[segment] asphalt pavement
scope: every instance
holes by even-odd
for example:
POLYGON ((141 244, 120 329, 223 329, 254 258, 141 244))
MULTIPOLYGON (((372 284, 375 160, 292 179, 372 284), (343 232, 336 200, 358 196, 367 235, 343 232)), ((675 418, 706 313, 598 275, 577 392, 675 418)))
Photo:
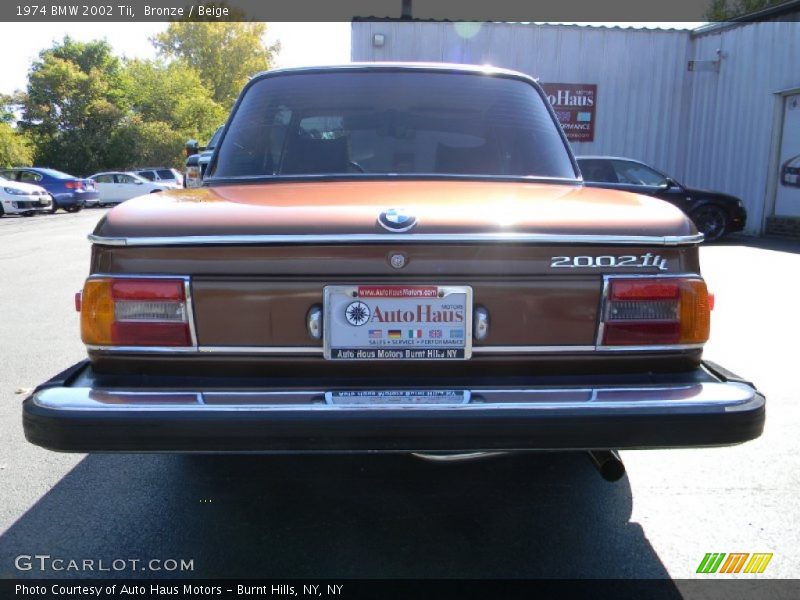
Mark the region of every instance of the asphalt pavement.
POLYGON ((21 429, 21 403, 28 390, 84 357, 73 299, 88 271, 90 247, 85 237, 105 210, 88 208, 80 213, 0 218, 0 578, 74 576, 289 577, 473 577, 593 577, 690 578, 707 552, 768 552, 774 555, 763 577, 800 578, 800 502, 798 343, 800 339, 800 244, 743 238, 701 248, 702 269, 717 300, 706 357, 756 382, 768 399, 767 425, 763 437, 737 447, 622 452, 628 474, 616 484, 603 481, 582 453, 505 456, 470 463, 435 465, 407 456, 278 456, 86 455, 54 453, 26 443, 21 429), (62 572, 18 569, 18 556, 38 554, 69 560, 192 560, 193 571, 62 572))

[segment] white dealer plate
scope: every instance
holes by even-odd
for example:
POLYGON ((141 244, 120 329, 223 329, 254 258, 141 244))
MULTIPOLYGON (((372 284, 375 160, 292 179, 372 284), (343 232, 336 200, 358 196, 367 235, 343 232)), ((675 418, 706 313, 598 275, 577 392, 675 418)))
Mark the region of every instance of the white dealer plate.
POLYGON ((324 288, 324 357, 331 360, 457 360, 470 358, 472 343, 472 289, 467 286, 407 285, 364 285, 360 286, 328 286, 324 288))
POLYGON ((362 406, 387 405, 391 406, 442 405, 459 405, 468 404, 470 400, 470 392, 466 390, 364 390, 364 391, 330 392, 325 393, 326 404, 340 406, 362 406))

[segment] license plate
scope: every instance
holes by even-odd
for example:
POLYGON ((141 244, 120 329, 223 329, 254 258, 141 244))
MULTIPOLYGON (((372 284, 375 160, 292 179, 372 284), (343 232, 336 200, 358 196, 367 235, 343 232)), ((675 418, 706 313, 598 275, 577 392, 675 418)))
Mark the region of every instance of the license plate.
POLYGON ((360 286, 327 286, 324 290, 324 357, 330 360, 460 360, 470 358, 472 343, 472 289, 467 286, 406 285, 364 285, 360 286))
POLYGON ((367 391, 330 392, 325 393, 326 404, 338 406, 364 406, 387 405, 393 406, 404 405, 457 405, 470 403, 470 392, 466 390, 369 390, 367 391))

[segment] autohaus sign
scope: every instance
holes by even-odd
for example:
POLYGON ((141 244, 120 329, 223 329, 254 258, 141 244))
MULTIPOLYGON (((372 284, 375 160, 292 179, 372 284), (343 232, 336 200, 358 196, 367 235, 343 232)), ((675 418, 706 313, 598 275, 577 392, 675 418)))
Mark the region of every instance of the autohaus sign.
POLYGON ((548 98, 567 137, 571 141, 590 142, 594 141, 597 88, 597 84, 577 84, 543 83, 542 86, 548 98))

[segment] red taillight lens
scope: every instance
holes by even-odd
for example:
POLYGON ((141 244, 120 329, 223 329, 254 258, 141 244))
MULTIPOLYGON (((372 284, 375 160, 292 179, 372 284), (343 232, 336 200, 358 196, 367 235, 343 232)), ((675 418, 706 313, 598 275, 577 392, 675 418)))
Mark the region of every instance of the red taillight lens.
POLYGON ((88 345, 152 346, 192 346, 192 340, 184 281, 177 279, 104 279, 88 279, 84 288, 81 315, 82 340, 88 345))
POLYGON ((84 187, 82 182, 78 181, 68 181, 64 184, 67 189, 71 189, 80 190, 84 187))
POLYGON ((604 346, 619 346, 701 344, 708 340, 710 325, 710 304, 705 282, 698 278, 649 278, 633 279, 615 278, 610 280, 602 318, 602 338, 599 343, 604 346))

